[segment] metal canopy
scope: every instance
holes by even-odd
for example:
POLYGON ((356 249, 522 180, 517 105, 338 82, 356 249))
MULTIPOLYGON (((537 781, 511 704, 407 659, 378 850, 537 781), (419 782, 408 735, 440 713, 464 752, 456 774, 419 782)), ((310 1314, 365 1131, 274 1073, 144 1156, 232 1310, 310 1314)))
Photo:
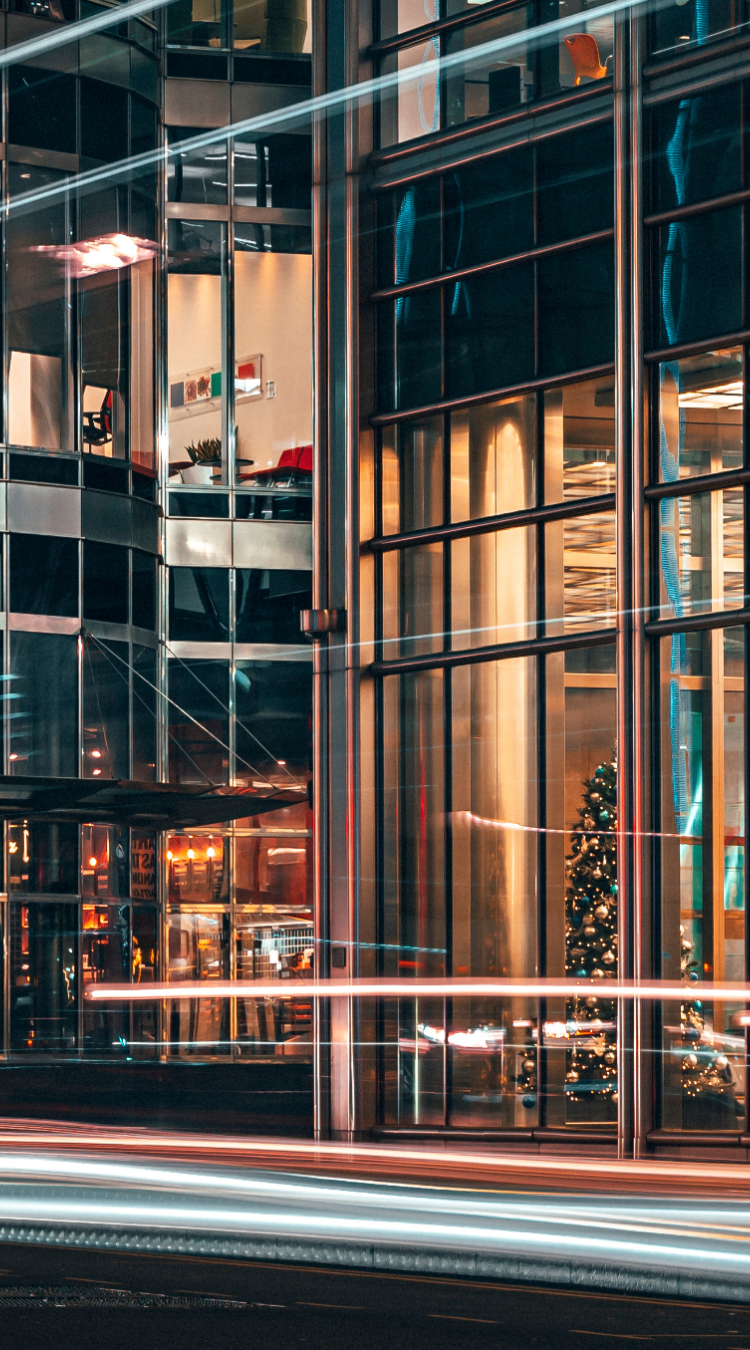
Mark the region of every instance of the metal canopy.
POLYGON ((114 824, 139 828, 166 829, 202 827, 258 815, 307 800, 304 788, 294 786, 263 790, 202 785, 178 785, 147 782, 13 776, 0 776, 0 819, 114 824))

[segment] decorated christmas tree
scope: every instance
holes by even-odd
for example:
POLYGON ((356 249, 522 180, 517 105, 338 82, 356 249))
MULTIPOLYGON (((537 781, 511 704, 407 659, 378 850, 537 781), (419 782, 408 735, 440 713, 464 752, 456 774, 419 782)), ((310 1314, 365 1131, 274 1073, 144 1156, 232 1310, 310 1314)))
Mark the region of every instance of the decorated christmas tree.
MULTIPOLYGON (((579 810, 579 822, 571 832, 571 851, 567 859, 565 958, 567 976, 605 982, 617 976, 617 761, 615 752, 610 759, 600 763, 591 777, 583 782, 583 803, 579 810)), ((607 999, 603 990, 571 1001, 568 1007, 568 1030, 574 1045, 566 1057, 566 1097, 593 1106, 592 1096, 613 1103, 617 1098, 616 1003, 607 999)))
MULTIPOLYGON (((703 1001, 696 1000, 680 1004, 681 1064, 681 1078, 683 1105, 683 1127, 688 1128, 730 1128, 736 1123, 737 1107, 731 1063, 711 1034, 706 1034, 703 1001)), ((680 926, 681 978, 690 984, 700 979, 700 966, 694 955, 693 943, 680 926)))

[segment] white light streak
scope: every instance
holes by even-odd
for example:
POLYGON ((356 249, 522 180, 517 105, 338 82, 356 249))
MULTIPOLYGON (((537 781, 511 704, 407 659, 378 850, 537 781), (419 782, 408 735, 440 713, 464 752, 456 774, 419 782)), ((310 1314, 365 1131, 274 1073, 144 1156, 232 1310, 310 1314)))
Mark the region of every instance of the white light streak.
POLYGON ((158 982, 145 985, 95 985, 84 991, 87 1001, 152 1001, 158 998, 193 1000, 240 997, 247 998, 361 998, 470 997, 583 998, 592 994, 604 1000, 684 1002, 730 1000, 737 1002, 750 1001, 750 984, 739 982, 710 983, 698 982, 687 984, 669 981, 638 984, 604 980, 590 981, 551 978, 527 980, 472 978, 440 979, 407 979, 339 980, 302 981, 298 980, 213 980, 179 983, 158 982))

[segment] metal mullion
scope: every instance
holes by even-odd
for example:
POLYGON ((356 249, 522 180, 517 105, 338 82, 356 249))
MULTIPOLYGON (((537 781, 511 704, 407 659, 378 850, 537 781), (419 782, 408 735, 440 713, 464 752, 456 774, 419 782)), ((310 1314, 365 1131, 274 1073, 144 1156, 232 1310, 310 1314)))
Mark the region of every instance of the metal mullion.
POLYGON ((478 14, 475 10, 466 10, 460 14, 438 19, 373 43, 366 50, 364 55, 371 58, 391 55, 406 47, 425 42, 444 33, 471 26, 488 18, 492 18, 507 11, 524 7, 524 0, 497 0, 497 3, 484 5, 478 14))
MULTIPOLYGON (((547 771, 547 728, 546 657, 538 653, 534 660, 536 683, 536 714, 537 740, 536 750, 537 778, 536 801, 537 813, 536 862, 537 877, 536 922, 537 975, 547 975, 547 806, 546 793, 547 771)), ((545 415, 544 396, 541 391, 536 397, 536 436, 535 457, 536 465, 535 504, 538 512, 544 505, 546 481, 545 448, 545 415)), ((534 531, 536 551, 536 613, 537 631, 545 631, 540 626, 546 624, 546 554, 545 523, 539 520, 534 531)), ((542 1029, 547 1017, 547 1000, 539 999, 536 1006, 537 1028, 537 1126, 546 1124, 544 1109, 546 1102, 546 1062, 542 1029)), ((536 231, 536 195, 535 191, 535 227, 536 231)))
POLYGON ((654 484, 644 489, 644 497, 646 501, 659 501, 664 499, 686 496, 702 492, 710 492, 735 487, 745 487, 750 481, 750 468, 742 468, 706 474, 661 484, 654 484))
MULTIPOLYGON (((445 975, 449 979, 453 973, 453 846, 452 823, 453 778, 452 729, 453 724, 452 679, 450 672, 445 670, 443 680, 444 775, 443 792, 445 829, 444 838, 444 919, 445 975)), ((443 1122, 446 1129, 450 1124, 452 1097, 452 1052, 448 1042, 448 1034, 453 1025, 453 999, 445 999, 443 1007, 443 1024, 445 1031, 443 1047, 443 1122)), ((443 544, 443 610, 444 644, 448 643, 453 630, 452 605, 452 562, 450 541, 446 539, 443 544)), ((451 418, 447 412, 443 419, 442 458, 443 462, 443 522, 451 519, 451 418)))
POLYGON ((700 355, 707 350, 714 350, 735 345, 742 345, 750 340, 750 328, 742 328, 729 333, 718 336, 710 342, 705 338, 669 347, 654 349, 644 352, 643 359, 646 363, 656 363, 676 360, 684 356, 700 355))
MULTIPOLYGON (((399 145, 373 153, 370 157, 371 164, 376 168, 382 164, 388 165, 420 153, 424 149, 436 151, 464 140, 473 138, 480 132, 516 124, 569 108, 577 108, 580 104, 612 94, 612 78, 606 78, 589 87, 574 89, 568 94, 524 105, 517 111, 494 114, 446 129, 441 132, 432 132, 399 145)), ((422 176, 436 172, 432 168, 422 176)), ((407 181, 412 181, 413 176, 409 175, 407 181)), ((580 124, 576 122, 568 130, 580 124)))
POLYGON ((443 272, 431 277, 382 288, 371 293, 368 300, 375 303, 429 290, 438 286, 444 287, 474 276, 494 273, 527 262, 570 251, 580 247, 614 238, 614 229, 608 228, 570 239, 535 247, 507 257, 470 265, 453 271, 443 272))
POLYGON ((443 669, 460 665, 469 665, 536 654, 544 654, 603 645, 613 645, 616 640, 616 630, 612 628, 577 634, 569 633, 558 636, 532 639, 471 649, 461 649, 444 653, 397 659, 391 662, 373 662, 370 667, 372 675, 413 674, 424 670, 443 669))
POLYGON ((716 611, 680 619, 669 619, 653 621, 644 625, 645 634, 650 637, 664 637, 679 633, 687 633, 729 627, 736 627, 750 622, 750 608, 716 611))
POLYGON ((520 527, 571 519, 584 515, 602 513, 615 508, 615 493, 600 494, 600 496, 538 506, 500 515, 456 522, 398 535, 380 537, 369 541, 368 548, 377 555, 399 550, 405 547, 471 537, 520 527))
POLYGON ((653 227, 678 221, 713 211, 724 209, 736 205, 741 205, 750 199, 750 189, 743 187, 735 191, 652 214, 643 216, 643 226, 648 227, 653 227))
MULTIPOLYGON (((565 385, 599 377, 605 377, 614 373, 614 363, 610 361, 567 372, 556 377, 535 378, 517 384, 484 391, 478 394, 446 399, 413 408, 372 415, 368 422, 373 428, 389 425, 397 425, 405 421, 421 419, 441 412, 473 407, 542 389, 560 387, 565 385)), ((750 330, 748 333, 731 339, 717 339, 717 344, 737 341, 744 337, 750 338, 750 330)), ((699 346, 706 345, 704 340, 699 346)))

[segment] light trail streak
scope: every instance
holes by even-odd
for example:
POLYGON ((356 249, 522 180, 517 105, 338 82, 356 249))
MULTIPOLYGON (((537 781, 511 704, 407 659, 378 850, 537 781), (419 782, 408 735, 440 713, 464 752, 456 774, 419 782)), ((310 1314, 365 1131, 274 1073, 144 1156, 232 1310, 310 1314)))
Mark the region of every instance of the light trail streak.
POLYGON ((750 1002, 750 984, 742 982, 707 983, 699 981, 688 985, 670 981, 639 984, 628 982, 557 980, 553 978, 529 980, 476 978, 465 979, 419 979, 323 980, 312 982, 281 980, 270 981, 234 980, 187 981, 180 983, 157 982, 146 985, 95 985, 84 992, 88 1001, 152 1001, 157 998, 184 1000, 227 998, 355 998, 474 997, 581 998, 591 995, 611 1000, 684 1002, 697 1000, 750 1002))

